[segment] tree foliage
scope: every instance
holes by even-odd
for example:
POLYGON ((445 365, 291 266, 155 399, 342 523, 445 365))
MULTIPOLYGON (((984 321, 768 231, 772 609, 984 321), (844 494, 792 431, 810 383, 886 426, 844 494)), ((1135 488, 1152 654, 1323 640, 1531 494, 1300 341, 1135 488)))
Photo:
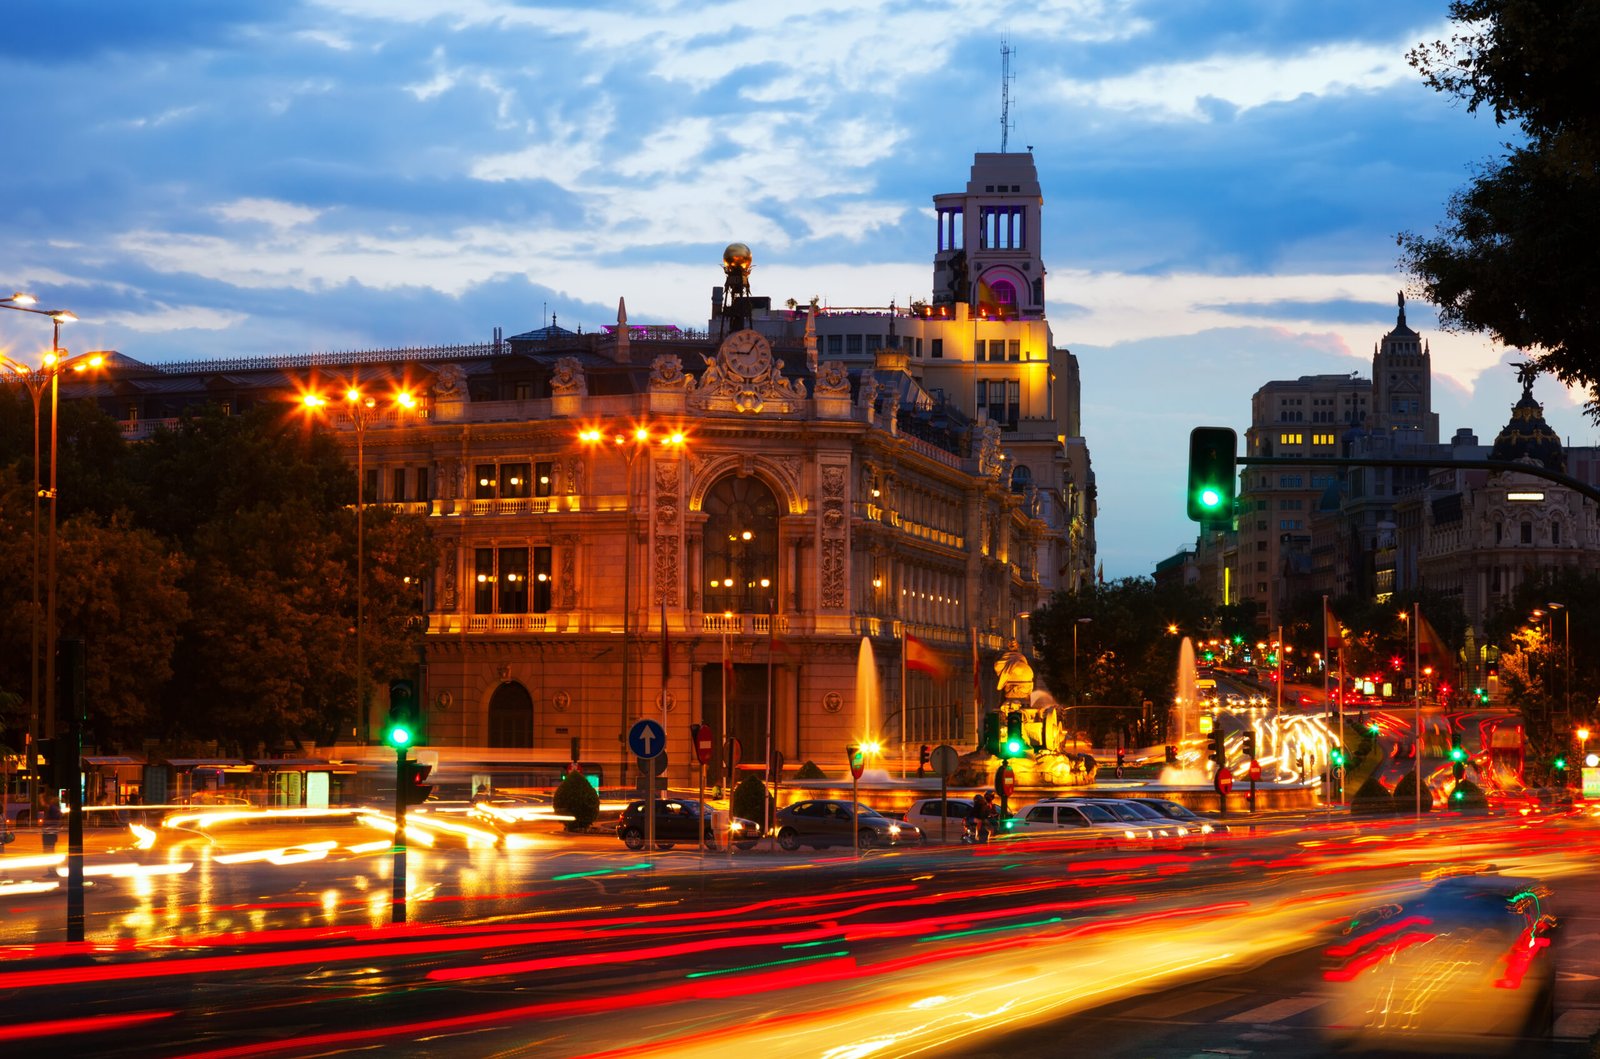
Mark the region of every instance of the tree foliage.
POLYGON ((554 795, 552 803, 556 813, 573 818, 564 826, 567 831, 580 832, 587 830, 597 818, 599 813, 599 798, 598 793, 583 774, 576 767, 568 770, 554 795))
POLYGON ((1072 722, 1075 728, 1088 731, 1101 743, 1107 733, 1121 729, 1130 741, 1155 743, 1175 690, 1180 643, 1183 636, 1195 637, 1215 625, 1216 616, 1198 591, 1186 585, 1158 585, 1149 578, 1128 578, 1113 582, 1093 585, 1075 594, 1059 593, 1032 615, 1030 626, 1034 646, 1036 680, 1065 706, 1077 702, 1120 709, 1083 711, 1072 722), (1143 707, 1146 700, 1153 704, 1148 713, 1143 707))
POLYGON ((1600 49, 1600 4, 1591 0, 1455 0, 1449 14, 1460 29, 1451 39, 1419 46, 1408 57, 1430 87, 1463 101, 1470 112, 1487 109, 1498 125, 1515 127, 1521 135, 1449 200, 1446 221, 1432 238, 1404 232, 1399 238, 1403 266, 1411 273, 1447 328, 1488 333, 1507 345, 1529 348, 1539 369, 1590 392, 1590 417, 1600 417, 1600 261, 1592 251, 1600 231, 1600 111, 1594 108, 1593 54, 1600 49))

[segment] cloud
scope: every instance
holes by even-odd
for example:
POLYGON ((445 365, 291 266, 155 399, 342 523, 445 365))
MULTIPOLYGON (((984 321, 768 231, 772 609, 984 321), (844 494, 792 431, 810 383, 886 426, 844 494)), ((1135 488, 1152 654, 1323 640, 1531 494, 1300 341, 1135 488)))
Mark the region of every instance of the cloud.
MULTIPOLYGON (((1133 113, 1154 121, 1229 121, 1240 112, 1311 97, 1374 92, 1416 82, 1417 76, 1405 62, 1405 51, 1416 39, 1409 35, 1405 40, 1387 44, 1343 41, 1306 48, 1294 54, 1251 52, 1217 52, 1204 58, 1150 65, 1123 74, 1095 79, 1062 78, 1045 89, 1053 97, 1070 104, 1102 111, 1133 113)), ((1448 36, 1447 22, 1422 34, 1448 36)))

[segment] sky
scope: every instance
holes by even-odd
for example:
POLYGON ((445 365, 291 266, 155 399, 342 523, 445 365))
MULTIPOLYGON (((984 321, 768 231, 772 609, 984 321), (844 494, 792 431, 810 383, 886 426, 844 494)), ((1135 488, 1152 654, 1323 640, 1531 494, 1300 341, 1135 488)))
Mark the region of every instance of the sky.
MULTIPOLYGON (((1395 323, 1398 232, 1433 232, 1449 199, 1513 134, 1425 87, 1404 56, 1414 45, 1450 36, 1446 0, 842 0, 518 2, 495 0, 165 0, 155 8, 113 0, 24 0, 10 4, 0 55, 0 139, 0 285, 77 314, 61 338, 69 350, 114 349, 144 362, 482 342, 544 324, 599 329, 626 298, 630 322, 704 327, 723 246, 737 239, 754 249, 753 293, 837 305, 904 305, 932 288, 933 195, 964 189, 973 154, 1001 149, 1001 45, 1012 46, 1008 150, 1033 150, 1044 191, 1043 247, 1052 335, 1081 359, 1083 425, 1098 482, 1100 555, 1107 578, 1143 575, 1195 538, 1182 500, 1188 430, 1200 424, 1247 427, 1251 394, 1269 379, 1370 371, 1373 345, 1395 323)), ((1482 336, 1441 333, 1430 306, 1408 298, 1408 322, 1430 341, 1442 438, 1464 426, 1492 441, 1519 393, 1506 351, 1482 336)), ((1600 444, 1576 397, 1544 378, 1534 387, 1552 426, 1572 445, 1600 444)), ((47 320, 0 312, 0 348, 31 363, 50 342, 47 320)))

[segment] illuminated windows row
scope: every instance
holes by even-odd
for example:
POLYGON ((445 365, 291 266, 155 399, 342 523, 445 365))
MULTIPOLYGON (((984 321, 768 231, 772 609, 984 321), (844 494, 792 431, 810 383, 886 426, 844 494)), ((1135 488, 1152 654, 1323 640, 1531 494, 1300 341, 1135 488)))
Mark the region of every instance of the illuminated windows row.
POLYGON ((551 609, 552 549, 547 547, 476 548, 474 552, 473 610, 475 614, 509 614, 546 613, 551 609))

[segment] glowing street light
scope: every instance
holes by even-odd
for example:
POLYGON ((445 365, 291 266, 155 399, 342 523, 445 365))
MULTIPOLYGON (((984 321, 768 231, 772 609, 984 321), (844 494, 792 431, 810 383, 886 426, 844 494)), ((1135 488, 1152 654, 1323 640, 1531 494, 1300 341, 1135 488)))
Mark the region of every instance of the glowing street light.
MULTIPOLYGON (((364 675, 364 510, 366 498, 366 486, 364 470, 364 443, 366 430, 370 422, 382 415, 376 398, 361 389, 358 373, 343 393, 346 410, 355 432, 357 452, 357 515, 356 660, 355 673, 356 727, 363 741, 367 708, 364 675)), ((328 405, 328 399, 319 393, 307 390, 300 398, 301 405, 309 412, 319 415, 328 405)), ((405 412, 415 410, 417 403, 415 396, 409 391, 401 388, 391 396, 392 408, 405 412)))
MULTIPOLYGON (((681 448, 687 442, 682 430, 672 430, 657 436, 648 424, 635 424, 632 428, 618 427, 607 432, 595 427, 583 428, 578 435, 579 441, 587 446, 597 447, 609 436, 613 449, 622 456, 626 468, 625 491, 626 501, 625 516, 623 623, 621 686, 621 724, 619 733, 621 775, 626 775, 628 754, 626 736, 629 726, 630 709, 631 631, 634 534, 634 505, 633 470, 636 459, 655 441, 667 449, 681 448)), ((724 722, 724 738, 730 737, 724 722)), ((666 700, 664 686, 662 700, 664 709, 666 700)))

